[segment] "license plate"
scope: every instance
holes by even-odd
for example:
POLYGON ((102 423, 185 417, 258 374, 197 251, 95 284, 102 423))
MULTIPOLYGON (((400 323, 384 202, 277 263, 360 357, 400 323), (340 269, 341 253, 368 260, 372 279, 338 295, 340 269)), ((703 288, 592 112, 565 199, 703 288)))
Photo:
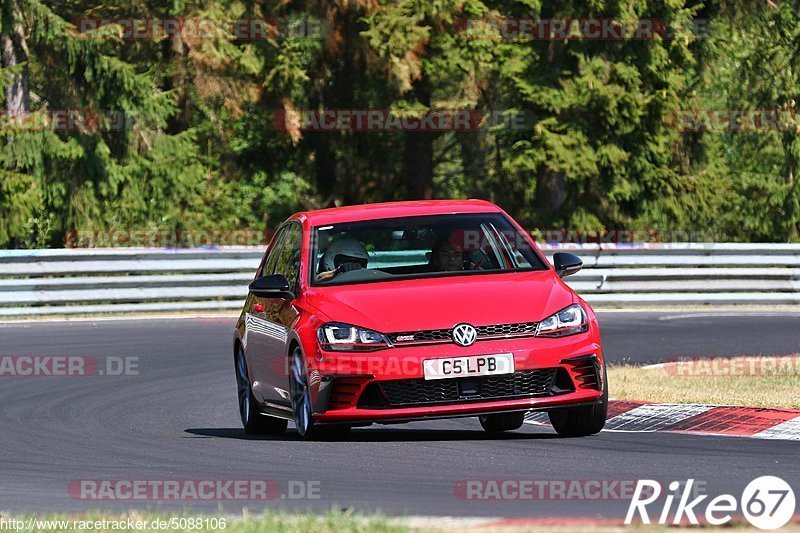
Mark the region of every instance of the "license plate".
POLYGON ((423 361, 424 380, 429 380, 455 378, 459 377, 509 374, 514 372, 514 356, 510 353, 501 354, 468 356, 449 358, 431 359, 423 361))

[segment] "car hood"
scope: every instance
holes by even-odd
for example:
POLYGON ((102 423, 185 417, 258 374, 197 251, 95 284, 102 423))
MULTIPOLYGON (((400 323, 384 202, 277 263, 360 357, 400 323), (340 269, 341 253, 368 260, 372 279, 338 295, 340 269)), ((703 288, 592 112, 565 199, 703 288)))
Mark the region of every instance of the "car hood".
POLYGON ((539 321, 577 301, 571 290, 551 271, 527 272, 444 277, 311 288, 307 293, 307 303, 322 313, 323 319, 356 325, 387 333, 394 332, 450 328, 463 321, 477 326, 539 321))

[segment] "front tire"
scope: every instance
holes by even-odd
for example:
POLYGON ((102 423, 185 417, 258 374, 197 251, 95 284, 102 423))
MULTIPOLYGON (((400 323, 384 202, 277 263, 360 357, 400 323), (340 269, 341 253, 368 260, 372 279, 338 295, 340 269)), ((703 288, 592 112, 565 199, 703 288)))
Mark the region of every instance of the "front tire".
POLYGON ((238 345, 235 360, 240 417, 246 433, 253 434, 279 435, 286 431, 288 424, 286 420, 263 415, 260 410, 253 396, 245 355, 242 346, 238 345))
POLYGON ((303 355, 300 347, 295 347, 290 357, 290 393, 295 426, 298 434, 301 438, 309 440, 334 440, 344 438, 350 433, 351 426, 345 424, 317 425, 313 418, 313 410, 308 383, 308 374, 303 355))
POLYGON ((307 372, 305 363, 301 349, 297 345, 292 352, 290 359, 290 394, 295 426, 297 431, 301 438, 313 438, 315 431, 313 416, 313 412, 308 383, 307 372))
POLYGON ((602 430, 606 423, 608 408, 608 388, 605 367, 603 371, 604 390, 599 402, 593 405, 571 408, 551 410, 548 415, 552 425, 560 437, 579 437, 597 434, 602 430))
POLYGON ((516 412, 512 413, 506 413, 486 415, 479 416, 480 424, 487 433, 497 433, 505 431, 509 431, 518 429, 524 424, 524 412, 516 412))

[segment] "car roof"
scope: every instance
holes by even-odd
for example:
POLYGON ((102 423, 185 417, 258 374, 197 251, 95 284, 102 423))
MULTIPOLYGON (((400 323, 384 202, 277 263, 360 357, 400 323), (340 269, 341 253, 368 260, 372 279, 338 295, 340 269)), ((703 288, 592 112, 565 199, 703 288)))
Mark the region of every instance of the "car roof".
POLYGON ((357 205, 303 212, 295 214, 291 218, 306 222, 311 226, 318 226, 359 221, 414 216, 479 213, 503 212, 500 208, 492 203, 484 200, 472 199, 470 200, 434 200, 391 202, 357 205))

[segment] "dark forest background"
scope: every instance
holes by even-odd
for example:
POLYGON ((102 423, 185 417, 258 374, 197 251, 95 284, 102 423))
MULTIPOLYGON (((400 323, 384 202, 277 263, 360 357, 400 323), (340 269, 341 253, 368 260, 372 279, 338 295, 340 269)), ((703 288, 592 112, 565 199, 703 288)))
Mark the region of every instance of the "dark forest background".
POLYGON ((480 197, 495 201, 528 227, 591 230, 701 231, 710 239, 743 241, 800 241, 800 195, 798 173, 800 134, 794 113, 800 80, 800 1, 559 0, 490 0, 160 1, 0 0, 0 42, 6 119, 0 139, 0 247, 62 246, 70 230, 219 230, 272 228, 295 210, 398 199, 480 197), (404 132, 398 131, 285 131, 274 126, 276 112, 310 109, 387 109, 402 112, 442 109, 525 112, 534 118, 525 128, 486 127, 475 131, 404 132), (652 39, 506 39, 494 32, 465 32, 463 20, 501 18, 657 19, 664 22, 664 31, 652 39), (219 20, 269 18, 278 20, 278 33, 256 40, 224 32, 212 38, 128 38, 119 23, 86 30, 81 19, 177 19, 219 20), (693 111, 730 110, 778 113, 777 128, 682 128, 693 111), (100 127, 30 127, 33 117, 68 110, 98 113, 100 127), (103 123, 121 114, 131 121, 122 128, 103 123), (308 34, 308 21, 322 24, 323 34, 308 34))

